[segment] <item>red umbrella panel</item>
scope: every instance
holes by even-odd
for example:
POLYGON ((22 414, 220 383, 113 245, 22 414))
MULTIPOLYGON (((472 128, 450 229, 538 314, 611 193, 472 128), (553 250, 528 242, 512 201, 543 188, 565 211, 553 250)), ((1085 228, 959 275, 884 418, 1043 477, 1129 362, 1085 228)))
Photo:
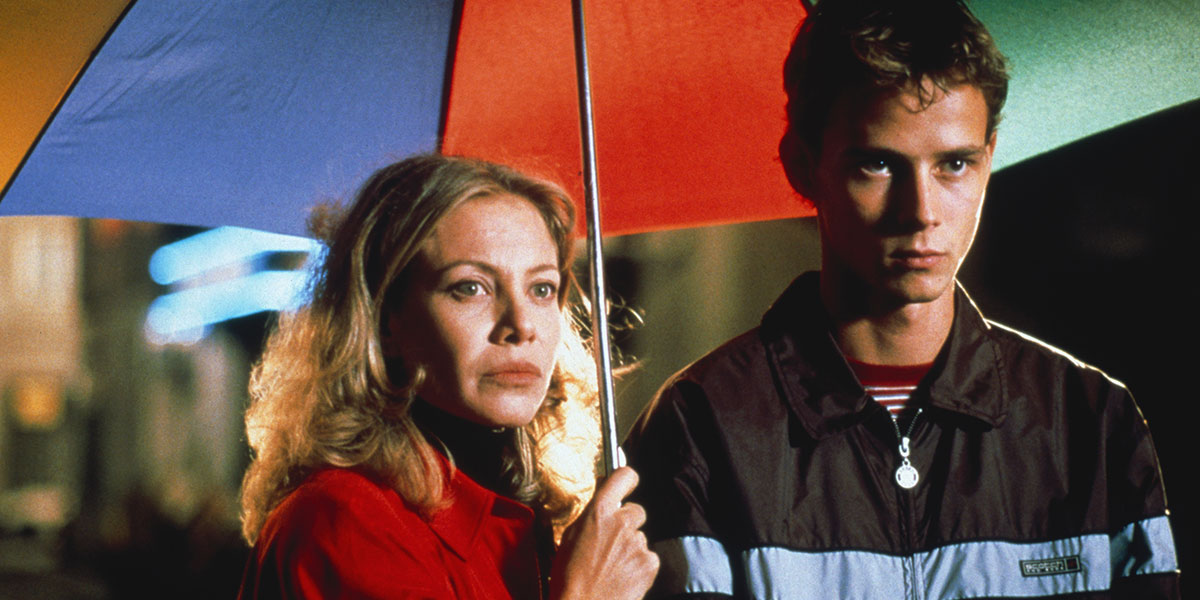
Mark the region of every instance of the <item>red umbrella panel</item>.
MULTIPOLYGON (((790 189, 778 162, 777 142, 786 124, 780 66, 804 12, 798 0, 774 0, 753 3, 689 2, 596 3, 588 7, 586 27, 596 132, 596 155, 605 235, 810 215, 813 207, 790 189)), ((544 2, 538 11, 515 11, 501 2, 467 2, 464 6, 442 148, 448 152, 479 155, 550 174, 582 198, 578 113, 569 4, 544 2), (496 52, 498 39, 504 39, 504 52, 496 52)))

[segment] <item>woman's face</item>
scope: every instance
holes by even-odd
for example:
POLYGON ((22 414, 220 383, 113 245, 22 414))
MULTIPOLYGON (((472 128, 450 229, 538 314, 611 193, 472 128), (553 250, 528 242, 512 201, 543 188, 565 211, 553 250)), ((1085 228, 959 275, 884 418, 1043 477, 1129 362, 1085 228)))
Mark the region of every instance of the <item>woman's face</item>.
POLYGON ((424 364, 429 375, 418 393, 424 400, 452 414, 489 426, 521 426, 531 421, 547 392, 563 324, 558 298, 560 279, 557 248, 540 213, 528 200, 511 194, 469 199, 451 210, 437 225, 415 260, 401 306, 388 318, 384 339, 385 352, 409 365, 424 364))

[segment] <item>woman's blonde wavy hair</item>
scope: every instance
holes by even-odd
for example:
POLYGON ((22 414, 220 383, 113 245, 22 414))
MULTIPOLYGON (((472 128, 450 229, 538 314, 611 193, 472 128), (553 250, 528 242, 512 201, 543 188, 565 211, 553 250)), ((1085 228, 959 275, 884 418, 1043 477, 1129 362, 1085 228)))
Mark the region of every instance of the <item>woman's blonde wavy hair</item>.
MULTIPOLYGON (((246 427, 253 458, 242 486, 242 530, 247 541, 253 545, 269 513, 313 472, 326 467, 355 468, 394 488, 409 505, 427 517, 448 503, 445 493, 446 474, 431 443, 414 422, 410 411, 426 372, 420 365, 388 365, 381 347, 380 332, 390 307, 399 306, 396 296, 402 294, 408 268, 441 219, 459 204, 473 198, 509 193, 526 199, 539 210, 558 249, 558 266, 563 282, 572 283, 574 206, 563 190, 554 184, 525 176, 504 166, 466 158, 426 155, 413 157, 381 169, 366 182, 353 204, 343 212, 327 206, 314 211, 309 228, 327 243, 327 250, 310 275, 311 303, 296 312, 282 316, 252 374, 246 427)), ((599 441, 595 365, 580 335, 569 296, 579 286, 563 284, 558 300, 563 309, 563 334, 547 396, 531 423, 515 431, 506 469, 513 476, 516 498, 529 504, 557 533, 578 514, 593 490, 599 441)))

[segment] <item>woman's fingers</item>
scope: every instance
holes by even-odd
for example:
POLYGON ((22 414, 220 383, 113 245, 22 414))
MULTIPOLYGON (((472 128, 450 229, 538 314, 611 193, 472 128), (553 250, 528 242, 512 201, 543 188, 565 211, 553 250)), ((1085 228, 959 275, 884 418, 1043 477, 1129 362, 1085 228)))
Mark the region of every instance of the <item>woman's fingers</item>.
POLYGON ((609 514, 619 508, 624 498, 628 496, 635 488, 638 482, 638 476, 634 470, 628 467, 620 467, 601 482, 592 500, 594 506, 604 514, 609 514))
POLYGON ((637 529, 644 525, 647 519, 646 512, 641 505, 634 503, 624 503, 619 510, 620 517, 625 525, 633 529, 637 529))
POLYGON ((659 566, 658 557, 649 550, 646 535, 639 529, 646 521, 646 512, 639 504, 622 502, 636 486, 638 477, 632 469, 621 467, 600 484, 592 501, 579 520, 568 529, 560 549, 558 586, 562 586, 554 596, 563 598, 592 597, 597 593, 610 598, 639 598, 649 589, 659 566))

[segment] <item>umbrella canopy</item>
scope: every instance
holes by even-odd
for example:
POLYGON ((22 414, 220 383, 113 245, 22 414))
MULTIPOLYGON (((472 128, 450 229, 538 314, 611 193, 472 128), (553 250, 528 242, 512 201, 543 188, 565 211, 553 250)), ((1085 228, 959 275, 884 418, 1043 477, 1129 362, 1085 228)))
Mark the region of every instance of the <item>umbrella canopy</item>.
MULTIPOLYGON (((371 170, 409 154, 439 149, 506 162, 558 179, 581 197, 578 124, 569 4, 555 0, 433 2, 365 0, 332 4, 316 0, 216 2, 93 0, 85 2, 14 0, 0 6, 0 181, 7 183, 0 214, 60 214, 206 225, 232 224, 301 235, 307 207, 323 199, 348 197, 371 170), (58 98, 114 21, 117 25, 55 114, 58 98), (25 155, 27 160, 14 180, 7 179, 25 155)), ((645 0, 589 6, 588 20, 604 225, 607 234, 811 214, 811 207, 787 188, 774 147, 785 122, 779 68, 803 12, 799 0, 762 0, 755 2, 645 0)), ((971 4, 1013 62, 1014 81, 995 166, 999 167, 1200 95, 1200 1, 1120 0, 1055 2, 978 0, 971 4)))
MULTIPOLYGON (((286 233, 303 234, 306 208, 321 199, 346 198, 373 169, 412 153, 441 149, 505 162, 560 180, 581 197, 579 124, 570 5, 564 2, 430 2, 356 1, 331 5, 319 1, 191 3, 140 1, 129 8, 62 105, 0 202, 0 214, 68 214, 207 225, 233 224, 286 233)), ((676 3, 650 2, 588 12, 606 232, 631 232, 666 227, 810 214, 812 210, 792 193, 775 161, 775 144, 783 125, 783 96, 777 73, 803 9, 797 0, 775 0, 754 4, 702 1, 682 12, 676 3)), ((53 27, 70 18, 38 5, 28 10, 53 27)), ((37 53, 39 43, 6 51, 5 61, 21 63, 18 51, 37 53)))

